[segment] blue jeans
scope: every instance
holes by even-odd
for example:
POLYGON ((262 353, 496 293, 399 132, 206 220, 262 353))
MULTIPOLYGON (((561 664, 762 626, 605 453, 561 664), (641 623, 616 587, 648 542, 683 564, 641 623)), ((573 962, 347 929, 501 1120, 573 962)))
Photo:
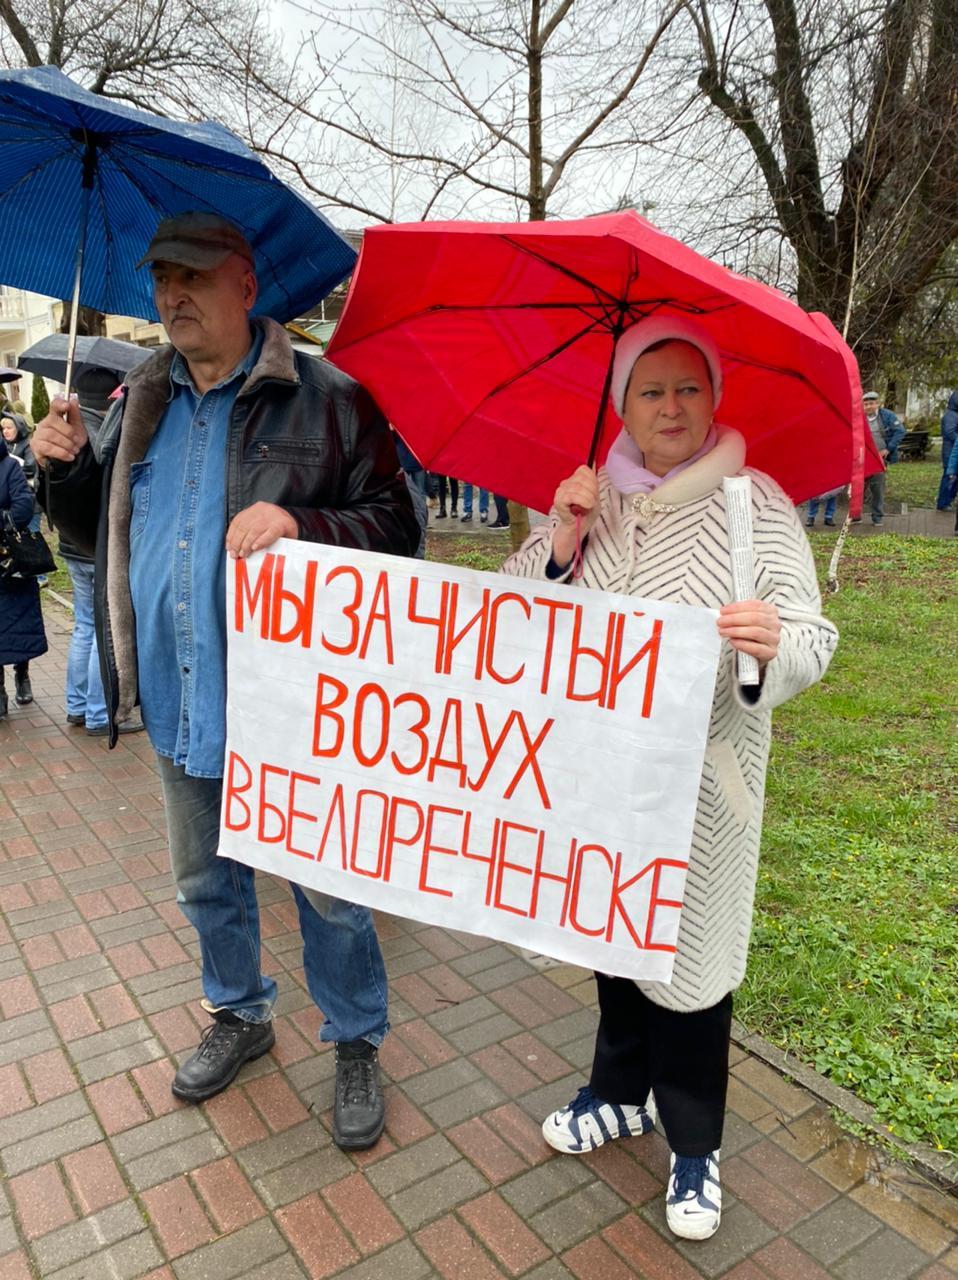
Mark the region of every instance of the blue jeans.
POLYGON ((936 505, 938 510, 947 510, 951 503, 955 500, 956 494, 958 494, 958 479, 953 480, 949 478, 947 470, 943 472, 936 500, 936 505))
MULTIPOLYGON (((468 483, 463 485, 462 496, 463 515, 471 515, 473 508, 473 492, 474 486, 468 483)), ((479 502, 478 502, 480 514, 487 514, 489 503, 489 493, 486 489, 479 488, 478 492, 479 496, 479 502)))
POLYGON ((409 479, 410 483, 421 493, 425 496, 428 494, 427 473, 423 468, 405 471, 409 479))
MULTIPOLYGON (((252 868, 218 855, 222 779, 192 777, 166 757, 157 756, 164 796, 172 866, 179 905, 199 935, 204 995, 211 1011, 226 1009, 248 1022, 268 1022, 277 992, 276 982, 261 972, 259 913, 252 868)), ((386 972, 370 910, 293 884, 304 947, 304 966, 309 992, 326 1017, 319 1035, 322 1041, 367 1040, 378 1047, 388 1030, 386 972)))
POLYGON ((108 717, 99 663, 99 658, 94 626, 94 565, 66 557, 65 562, 73 587, 74 625, 68 652, 66 683, 66 710, 69 715, 84 715, 86 727, 91 728, 106 724, 108 717))
MULTIPOLYGON (((837 501, 837 495, 824 499, 824 518, 828 522, 833 521, 835 513, 837 501)), ((817 516, 820 503, 823 501, 820 497, 814 497, 808 500, 807 515, 807 521, 813 524, 817 516)))

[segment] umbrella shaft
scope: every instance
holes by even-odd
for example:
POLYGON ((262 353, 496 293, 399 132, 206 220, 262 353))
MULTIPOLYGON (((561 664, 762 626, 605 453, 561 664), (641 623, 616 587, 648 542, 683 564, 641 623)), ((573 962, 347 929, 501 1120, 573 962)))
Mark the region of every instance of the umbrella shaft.
POLYGON ((588 466, 594 469, 605 417, 606 405, 608 401, 614 366, 616 346, 618 341, 625 329, 624 317, 626 309, 625 304, 619 303, 619 317, 611 328, 612 348, 609 359, 588 457, 588 466))
POLYGON ((80 295, 91 189, 85 182, 81 190, 80 214, 73 294, 72 298, 65 377, 65 395, 68 399, 71 391, 80 306, 80 295))

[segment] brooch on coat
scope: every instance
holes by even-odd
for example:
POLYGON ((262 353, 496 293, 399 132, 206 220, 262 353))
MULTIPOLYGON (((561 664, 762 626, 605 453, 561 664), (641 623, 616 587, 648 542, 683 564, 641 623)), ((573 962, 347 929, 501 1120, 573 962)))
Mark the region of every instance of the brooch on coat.
POLYGON ((677 511, 678 507, 673 505, 657 502, 653 493, 635 494, 632 500, 632 510, 643 519, 650 519, 656 512, 669 513, 677 511))

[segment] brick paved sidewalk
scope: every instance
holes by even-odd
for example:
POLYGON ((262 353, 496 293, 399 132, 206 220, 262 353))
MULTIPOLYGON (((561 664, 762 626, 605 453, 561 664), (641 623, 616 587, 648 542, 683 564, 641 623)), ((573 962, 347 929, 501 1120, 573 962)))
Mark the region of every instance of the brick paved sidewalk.
POLYGON ((486 1280, 493 1277, 679 1280, 825 1280, 953 1280, 958 1273, 958 1202, 902 1169, 884 1168, 867 1149, 840 1134, 817 1103, 758 1061, 736 1052, 722 1170, 727 1208, 720 1234, 707 1244, 678 1244, 666 1234, 661 1193, 668 1151, 658 1133, 578 1159, 554 1155, 539 1137, 538 1120, 574 1092, 590 1059, 595 1020, 589 976, 566 965, 540 969, 508 946, 390 918, 379 921, 392 983, 392 1033, 381 1054, 387 1078, 387 1133, 373 1152, 346 1156, 329 1137, 333 1054, 315 1043, 318 1018, 304 987, 295 908, 283 882, 261 879, 265 965, 280 981, 276 1050, 243 1071, 238 1084, 200 1109, 180 1105, 168 1091, 175 1064, 202 1029, 195 942, 176 905, 168 871, 158 786, 144 735, 125 737, 116 751, 63 724, 62 691, 69 620, 47 608, 52 653, 33 666, 36 703, 0 724, 0 1014, 0 1149, 5 1183, 0 1202, 0 1280, 235 1280, 298 1280, 335 1275, 355 1280, 486 1280))

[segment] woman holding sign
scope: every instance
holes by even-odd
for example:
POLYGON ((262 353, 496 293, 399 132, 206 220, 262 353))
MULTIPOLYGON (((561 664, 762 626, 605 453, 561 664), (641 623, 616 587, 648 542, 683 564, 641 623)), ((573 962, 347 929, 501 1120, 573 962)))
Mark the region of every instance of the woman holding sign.
POLYGON ((562 1153, 583 1153, 613 1139, 651 1132, 656 1107, 672 1151, 666 1206, 668 1226, 679 1237, 705 1240, 718 1229, 721 1212, 719 1161, 727 1086, 732 994, 744 977, 758 862, 764 786, 772 708, 822 678, 838 640, 836 630, 822 615, 811 552, 791 501, 769 476, 744 468, 745 446, 742 436, 712 420, 723 390, 719 350, 706 332, 682 317, 653 317, 627 330, 616 347, 610 397, 625 426, 598 475, 583 465, 557 488, 551 517, 504 566, 506 572, 606 591, 717 609, 724 652, 718 671, 671 984, 643 982, 597 974, 600 1019, 591 1078, 571 1103, 545 1119, 543 1134, 562 1153), (749 475, 755 579, 754 598, 735 602, 724 480, 749 475), (736 651, 758 660, 758 684, 744 686, 736 675, 736 651))

